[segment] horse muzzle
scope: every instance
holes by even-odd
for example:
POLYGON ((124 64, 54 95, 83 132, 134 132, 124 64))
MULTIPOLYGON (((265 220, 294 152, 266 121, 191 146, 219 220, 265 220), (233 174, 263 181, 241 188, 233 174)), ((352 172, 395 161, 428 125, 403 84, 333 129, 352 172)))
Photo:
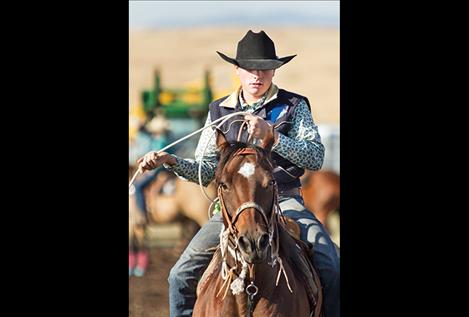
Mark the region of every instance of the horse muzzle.
POLYGON ((254 235, 246 234, 238 236, 238 247, 245 261, 251 264, 255 264, 261 262, 265 260, 267 256, 269 244, 269 234, 265 233, 254 235))

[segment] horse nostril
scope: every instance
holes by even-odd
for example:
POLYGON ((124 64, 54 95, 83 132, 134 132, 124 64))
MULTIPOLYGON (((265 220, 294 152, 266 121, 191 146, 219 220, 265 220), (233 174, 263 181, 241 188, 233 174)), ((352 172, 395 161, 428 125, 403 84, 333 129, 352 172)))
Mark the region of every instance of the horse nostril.
POLYGON ((248 252, 252 249, 250 247, 251 245, 249 239, 244 236, 240 236, 238 239, 238 244, 241 249, 246 252, 248 252))
POLYGON ((259 249, 264 249, 268 246, 269 240, 269 236, 268 234, 264 234, 259 238, 258 243, 259 249))

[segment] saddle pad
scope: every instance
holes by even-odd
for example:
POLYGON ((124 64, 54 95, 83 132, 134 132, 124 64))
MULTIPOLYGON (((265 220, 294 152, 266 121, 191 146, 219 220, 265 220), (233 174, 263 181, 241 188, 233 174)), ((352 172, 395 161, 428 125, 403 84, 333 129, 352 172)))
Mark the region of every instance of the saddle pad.
POLYGON ((284 216, 284 217, 286 221, 285 227, 290 235, 297 240, 300 240, 300 228, 298 224, 292 219, 286 216, 284 216))

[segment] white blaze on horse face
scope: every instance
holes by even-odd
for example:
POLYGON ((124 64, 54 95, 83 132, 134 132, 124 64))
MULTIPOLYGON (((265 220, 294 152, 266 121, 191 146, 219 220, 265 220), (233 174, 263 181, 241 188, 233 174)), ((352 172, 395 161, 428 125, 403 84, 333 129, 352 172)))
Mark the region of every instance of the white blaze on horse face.
POLYGON ((243 166, 239 169, 238 173, 239 173, 245 177, 248 178, 254 174, 255 170, 255 166, 253 163, 247 162, 242 165, 243 166))

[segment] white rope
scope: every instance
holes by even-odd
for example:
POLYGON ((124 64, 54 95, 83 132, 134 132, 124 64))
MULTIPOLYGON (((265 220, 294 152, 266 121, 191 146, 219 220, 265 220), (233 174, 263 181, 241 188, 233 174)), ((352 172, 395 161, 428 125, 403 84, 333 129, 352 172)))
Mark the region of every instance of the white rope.
POLYGON ((226 280, 228 273, 229 269, 226 262, 226 256, 228 249, 229 228, 225 230, 224 224, 222 224, 222 226, 219 237, 220 241, 220 249, 221 253, 222 263, 221 275, 223 280, 226 280))
MULTIPOLYGON (((156 152, 158 154, 187 139, 192 136, 197 134, 208 128, 210 128, 217 123, 217 122, 222 121, 222 122, 217 128, 220 126, 227 120, 235 115, 246 114, 246 112, 236 112, 222 117, 214 121, 210 124, 187 135, 164 147, 156 152)), ((129 189, 130 189, 135 179, 140 172, 140 169, 137 169, 129 183, 129 189)), ((213 201, 206 195, 205 191, 203 191, 206 197, 211 201, 213 201)), ((199 182, 201 185, 201 179, 199 176, 199 182)), ((200 164, 202 159, 202 157, 199 163, 200 164)), ((203 153, 204 155, 205 153, 205 149, 203 153)))
MULTIPOLYGON (((206 144, 199 161, 198 175, 199 181, 199 186, 201 190, 204 195, 210 202, 214 203, 214 199, 213 201, 207 194, 202 183, 202 161, 208 147, 213 137, 216 133, 216 129, 212 130, 212 134, 206 144)), ((236 112, 225 116, 218 119, 214 121, 209 125, 210 127, 214 126, 214 124, 224 118, 224 119, 216 128, 218 129, 229 119, 234 116, 236 116, 242 114, 247 114, 247 112, 241 111, 240 112, 236 112)), ((231 124, 229 128, 228 131, 231 127, 231 124)), ((209 209, 210 211, 210 206, 209 209)))
POLYGON ((208 217, 209 220, 212 216, 211 209, 212 211, 212 206, 214 206, 214 205, 219 199, 219 197, 216 197, 209 206, 208 209, 207 213, 208 217))

